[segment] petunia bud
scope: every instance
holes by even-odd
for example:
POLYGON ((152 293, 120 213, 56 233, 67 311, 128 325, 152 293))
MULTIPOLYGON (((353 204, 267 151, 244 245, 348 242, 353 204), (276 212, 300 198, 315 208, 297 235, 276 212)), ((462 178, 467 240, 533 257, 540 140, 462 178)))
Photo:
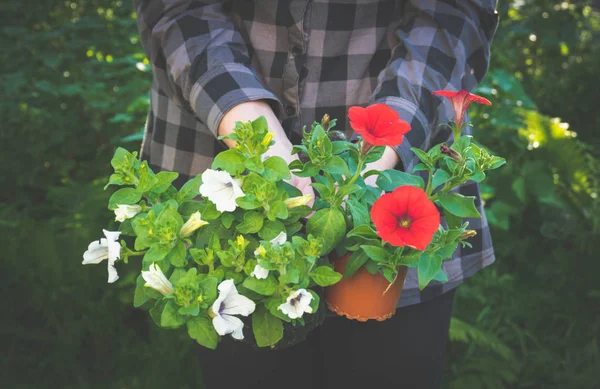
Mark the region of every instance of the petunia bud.
POLYGON ((477 232, 474 230, 467 230, 459 236, 459 240, 465 240, 473 237, 477 235, 477 232))
POLYGON ((306 195, 295 197, 289 198, 284 201, 285 204, 288 209, 306 205, 312 200, 312 195, 308 194, 304 194, 306 195))
POLYGON ((262 145, 264 146, 268 146, 273 138, 273 134, 272 132, 268 132, 265 136, 262 141, 262 145))
POLYGON ((330 118, 328 114, 325 114, 322 119, 321 122, 321 126, 327 131, 329 127, 330 122, 330 118))
POLYGON ((201 219, 201 215, 199 211, 198 211, 193 214, 190 217, 182 227, 179 234, 181 238, 189 237, 192 233, 201 227, 205 225, 210 224, 209 223, 201 219))
POLYGON ((440 146, 440 151, 441 153, 450 157, 458 162, 462 162, 463 160, 459 153, 449 147, 445 145, 441 145, 443 146, 440 146))

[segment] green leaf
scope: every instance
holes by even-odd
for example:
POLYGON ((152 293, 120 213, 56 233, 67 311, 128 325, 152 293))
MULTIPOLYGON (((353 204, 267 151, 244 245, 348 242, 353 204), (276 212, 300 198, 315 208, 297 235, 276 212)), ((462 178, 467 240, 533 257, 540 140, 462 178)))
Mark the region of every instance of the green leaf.
POLYGON ((310 276, 317 285, 324 287, 332 285, 338 282, 342 278, 342 274, 336 272, 331 268, 327 266, 319 266, 313 270, 310 274, 310 276))
POLYGON ((446 209, 444 207, 443 211, 445 220, 446 220, 449 229, 453 229, 458 228, 462 225, 462 218, 455 215, 451 213, 446 209))
POLYGON ((140 192, 133 188, 121 188, 112 194, 109 201, 108 209, 113 210, 117 208, 121 204, 126 205, 135 204, 140 201, 142 196, 140 192))
POLYGON ((270 275, 265 279, 258 279, 254 277, 247 277, 243 282, 243 286, 255 292, 265 296, 270 296, 274 294, 277 290, 278 284, 275 278, 272 274, 268 274, 270 275))
POLYGON ((251 194, 241 197, 237 198, 236 201, 237 205, 238 205, 242 208, 248 210, 256 209, 260 207, 261 207, 261 203, 257 200, 255 196, 251 194))
POLYGON ((186 182, 179 191, 177 197, 177 202, 181 204, 182 202, 194 199, 197 196, 199 196, 199 188, 202 182, 202 175, 197 175, 196 177, 186 182))
POLYGON ((225 213, 221 215, 221 221, 223 226, 227 229, 229 229, 233 223, 234 219, 234 215, 231 213, 225 213))
POLYGON ((157 326, 161 327, 161 316, 166 306, 168 300, 162 298, 158 300, 157 300, 154 306, 149 311, 149 313, 153 321, 157 326))
POLYGON ((371 222, 369 212, 366 206, 362 204, 358 201, 353 199, 348 199, 345 203, 349 209, 352 216, 353 224, 357 226, 368 224, 371 222))
POLYGON ((452 242, 447 244, 435 251, 436 255, 438 255, 443 259, 447 259, 452 257, 458 246, 459 242, 457 240, 456 242, 452 242))
POLYGON ((252 326, 254 335, 258 346, 263 347, 273 346, 279 342, 283 337, 283 325, 280 319, 274 316, 262 305, 258 305, 255 312, 252 315, 252 326))
POLYGON ((350 238, 360 238, 366 240, 379 240, 378 236, 374 229, 369 225, 360 225, 348 232, 347 237, 350 238))
POLYGON ((438 169, 433 176, 432 181, 432 189, 434 189, 443 184, 447 182, 451 179, 451 177, 449 173, 442 169, 438 169))
POLYGON ((140 307, 150 299, 162 298, 162 295, 158 292, 152 289, 145 286, 145 281, 140 273, 136 280, 136 286, 134 294, 134 307, 140 307))
POLYGON ((353 184, 349 185, 345 185, 338 189, 337 195, 340 199, 346 196, 357 192, 361 190, 362 188, 360 185, 356 184, 353 184))
POLYGON ((374 147, 369 150, 365 161, 368 163, 374 162, 380 159, 383 155, 386 148, 385 146, 378 146, 374 147))
POLYGON ((154 196, 164 192, 168 190, 174 180, 178 178, 179 174, 175 172, 160 171, 162 172, 157 173, 155 177, 157 178, 156 182, 151 189, 151 192, 154 196))
POLYGON ((438 199, 441 206, 449 212, 455 215, 460 217, 475 218, 480 218, 481 216, 476 208, 474 204, 475 198, 474 196, 464 196, 460 194, 456 193, 440 193, 438 199))
POLYGON ((256 157, 249 158, 245 160, 244 165, 248 170, 256 172, 260 174, 264 173, 264 166, 260 156, 254 156, 256 157))
POLYGON ((232 175, 237 175, 241 173, 245 170, 245 161, 246 159, 242 153, 236 149, 228 149, 230 150, 223 151, 217 154, 213 161, 211 169, 222 169, 226 171, 232 175))
POLYGON ((346 223, 343 212, 336 208, 326 208, 318 210, 308 221, 306 227, 307 233, 323 238, 324 242, 321 255, 325 255, 332 251, 335 246, 342 240, 346 233, 346 223))
POLYGON ((387 179, 384 175, 379 175, 376 182, 378 187, 387 192, 392 191, 398 187, 407 185, 410 186, 414 186, 423 189, 424 187, 424 182, 422 178, 418 176, 406 173, 398 170, 391 169, 389 170, 385 170, 385 172, 391 179, 387 179))
POLYGON ((165 258, 172 265, 176 267, 183 267, 187 265, 187 260, 185 259, 186 255, 186 247, 184 241, 179 241, 167 255, 165 258))
POLYGON ((179 308, 174 301, 168 301, 160 317, 160 321, 161 327, 166 328, 177 328, 184 324, 187 319, 185 316, 178 313, 179 308))
POLYGON ((491 169, 489 170, 495 169, 500 167, 506 163, 505 159, 497 156, 493 156, 488 163, 487 169, 491 169))
POLYGON ((264 163, 264 171, 263 176, 266 180, 274 182, 291 178, 291 174, 286 162, 283 158, 277 156, 273 156, 266 159, 264 163))
POLYGON ((278 218, 281 219, 286 219, 288 216, 288 210, 284 202, 282 201, 277 201, 273 203, 271 203, 271 207, 267 212, 267 217, 272 221, 276 221, 274 220, 278 218))
POLYGON ((216 349, 219 341, 219 336, 215 330, 211 320, 205 317, 197 317, 189 319, 187 323, 187 327, 188 333, 191 338, 195 340, 201 345, 210 349, 216 349))
POLYGON ((327 159, 325 163, 321 168, 322 170, 331 174, 341 174, 347 177, 351 175, 347 165, 345 161, 339 156, 333 155, 327 159))
POLYGON ((417 268, 418 279, 419 289, 422 290, 431 282, 441 269, 441 265, 443 260, 441 256, 432 253, 424 252, 421 257, 418 263, 417 268))
POLYGON ((261 229, 258 233, 259 237, 264 240, 271 240, 278 236, 282 232, 286 230, 285 226, 279 221, 266 221, 261 229))
MULTIPOLYGON (((167 255, 171 251, 171 247, 167 245, 159 243, 154 243, 150 248, 145 254, 142 261, 143 268, 146 269, 153 263, 160 263, 167 255)), ((166 271, 166 268, 161 270, 166 271)))
POLYGON ((429 155, 425 152, 417 148, 413 147, 411 147, 411 151, 413 151, 420 160, 422 162, 431 170, 433 166, 432 165, 432 160, 429 155))
POLYGON ((372 259, 368 259, 365 264, 365 268, 369 273, 374 275, 378 273, 379 269, 379 265, 374 261, 372 259))
POLYGON ((384 262, 390 259, 391 255, 388 251, 383 248, 378 246, 368 245, 361 245, 360 247, 362 248, 368 257, 374 261, 379 262, 384 262))
POLYGON ((244 214, 244 221, 236 226, 236 228, 239 232, 243 234, 256 233, 263 227, 264 217, 261 213, 251 211, 244 214))
POLYGON ((434 280, 440 282, 447 282, 448 280, 448 278, 446 274, 443 269, 440 269, 433 279, 434 280))
POLYGON ((367 254, 362 250, 358 250, 353 253, 348 260, 345 266, 344 271, 343 277, 348 278, 355 274, 358 269, 366 263, 369 258, 367 254))

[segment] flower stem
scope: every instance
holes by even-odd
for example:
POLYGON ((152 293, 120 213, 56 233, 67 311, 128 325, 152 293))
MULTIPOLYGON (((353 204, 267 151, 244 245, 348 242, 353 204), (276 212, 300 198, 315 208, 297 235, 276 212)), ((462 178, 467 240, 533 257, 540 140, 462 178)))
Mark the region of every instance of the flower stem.
POLYGON ((428 173, 428 180, 427 184, 426 191, 427 196, 430 196, 433 189, 432 186, 432 182, 433 172, 431 169, 428 173))

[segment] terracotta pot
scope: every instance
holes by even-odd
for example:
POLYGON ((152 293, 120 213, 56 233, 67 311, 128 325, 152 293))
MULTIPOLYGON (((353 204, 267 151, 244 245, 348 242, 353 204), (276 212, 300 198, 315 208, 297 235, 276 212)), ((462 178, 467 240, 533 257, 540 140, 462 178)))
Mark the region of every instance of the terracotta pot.
MULTIPOLYGON (((388 280, 380 274, 372 275, 362 266, 351 278, 344 278, 336 284, 326 288, 325 293, 328 308, 340 316, 364 322, 371 319, 381 321, 391 318, 395 313, 405 280, 408 268, 402 265, 395 283, 391 287, 388 280)), ((348 254, 340 258, 331 258, 337 272, 343 273, 350 254, 348 254)))

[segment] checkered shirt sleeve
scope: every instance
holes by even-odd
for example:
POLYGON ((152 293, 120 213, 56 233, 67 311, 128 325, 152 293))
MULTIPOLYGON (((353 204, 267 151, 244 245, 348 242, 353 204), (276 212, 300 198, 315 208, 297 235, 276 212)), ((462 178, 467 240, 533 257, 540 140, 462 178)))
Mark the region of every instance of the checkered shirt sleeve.
POLYGON ((486 73, 489 62, 491 40, 497 27, 498 17, 495 8, 496 0, 468 1, 412 0, 405 2, 401 18, 395 31, 396 42, 387 66, 379 75, 377 87, 372 96, 372 102, 387 104, 399 112, 401 118, 409 122, 412 129, 406 136, 402 144, 396 148, 405 170, 410 172, 415 162, 415 155, 409 148, 415 147, 427 150, 431 147, 440 123, 445 123, 453 116, 450 104, 440 97, 432 96, 432 92, 446 89, 457 90, 461 89, 472 90, 486 73))
POLYGON ((158 0, 133 0, 138 16, 138 26, 144 48, 151 64, 155 79, 163 92, 181 109, 191 112, 216 135, 218 126, 225 113, 234 106, 247 101, 266 99, 278 115, 282 109, 278 98, 263 85, 251 65, 247 46, 240 33, 228 15, 226 7, 228 1, 158 0))

